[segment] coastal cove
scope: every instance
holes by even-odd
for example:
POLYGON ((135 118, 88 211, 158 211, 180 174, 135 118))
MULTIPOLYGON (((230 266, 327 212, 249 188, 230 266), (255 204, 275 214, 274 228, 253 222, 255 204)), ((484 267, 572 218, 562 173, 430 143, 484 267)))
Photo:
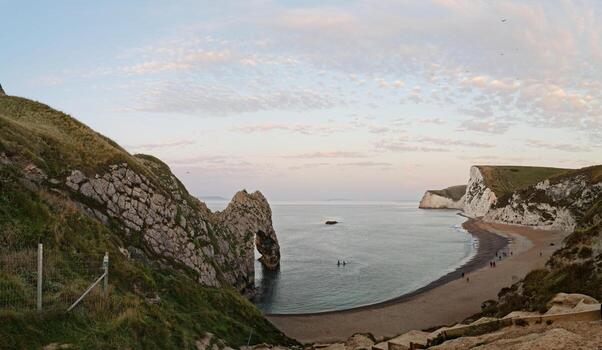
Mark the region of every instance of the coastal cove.
MULTIPOLYGON (((320 202, 271 202, 274 227, 278 235, 282 253, 280 269, 274 272, 263 269, 256 263, 255 275, 256 296, 253 301, 266 314, 306 314, 350 309, 387 301, 414 292, 443 278, 473 260, 480 242, 461 227, 465 219, 452 210, 419 210, 416 202, 373 202, 324 201, 320 202), (339 221, 337 225, 325 225, 328 220, 339 221)), ((210 202, 211 209, 218 209, 210 202)))
MULTIPOLYGON (((453 273, 445 276, 440 280, 412 293, 384 302, 359 308, 325 313, 301 315, 267 315, 268 319, 281 330, 303 342, 328 342, 344 340, 348 335, 358 332, 371 332, 376 338, 391 337, 413 329, 424 329, 437 325, 453 324, 480 311, 480 306, 483 301, 496 298, 500 289, 509 286, 525 276, 531 270, 541 268, 566 236, 565 232, 545 231, 512 225, 483 223, 479 220, 469 219, 463 226, 472 233, 482 238, 498 236, 509 242, 507 249, 514 253, 498 262, 496 268, 489 267, 486 258, 480 261, 479 254, 475 255, 474 263, 468 263, 461 269, 465 271, 474 270, 468 274, 470 282, 453 273)), ((489 254, 485 244, 481 254, 482 259, 489 254)))

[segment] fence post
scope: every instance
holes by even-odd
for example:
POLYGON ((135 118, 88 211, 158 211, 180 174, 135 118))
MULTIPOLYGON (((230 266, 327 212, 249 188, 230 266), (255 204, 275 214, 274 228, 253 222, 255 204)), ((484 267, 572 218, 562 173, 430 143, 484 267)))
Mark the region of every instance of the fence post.
POLYGON ((105 252, 105 254, 103 260, 103 268, 105 276, 104 275, 103 284, 103 293, 104 297, 108 297, 108 282, 109 262, 109 257, 108 252, 105 252))
POLYGON ((42 311, 42 296, 43 274, 43 244, 39 242, 38 247, 38 254, 37 259, 38 257, 37 274, 37 310, 38 312, 42 311))

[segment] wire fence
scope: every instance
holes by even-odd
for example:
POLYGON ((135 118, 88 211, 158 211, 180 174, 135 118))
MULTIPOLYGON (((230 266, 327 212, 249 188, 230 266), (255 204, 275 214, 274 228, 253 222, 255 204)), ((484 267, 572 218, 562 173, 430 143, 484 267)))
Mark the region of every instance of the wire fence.
MULTIPOLYGON (((67 310, 105 271, 103 264, 103 256, 89 257, 76 253, 66 256, 50 250, 43 252, 41 262, 41 293, 38 293, 39 265, 38 259, 39 253, 38 249, 13 250, 0 247, 0 310, 31 311, 39 310, 41 299, 41 310, 67 310)), ((89 293, 76 308, 98 307, 104 301, 102 286, 96 286, 89 293)))

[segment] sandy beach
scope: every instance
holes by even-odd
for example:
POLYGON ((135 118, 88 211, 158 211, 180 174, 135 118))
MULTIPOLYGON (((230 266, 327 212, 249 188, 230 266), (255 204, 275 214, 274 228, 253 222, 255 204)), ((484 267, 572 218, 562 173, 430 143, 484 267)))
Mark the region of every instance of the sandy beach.
POLYGON ((266 315, 270 321, 289 336, 305 343, 314 342, 341 341, 358 332, 369 332, 378 338, 391 337, 412 329, 423 329, 435 326, 454 323, 480 311, 480 304, 487 299, 496 299, 501 288, 506 287, 517 281, 532 269, 544 267, 545 261, 559 246, 566 233, 540 230, 517 226, 500 224, 487 224, 477 220, 469 219, 463 226, 479 240, 479 249, 474 258, 461 268, 414 292, 382 303, 348 310, 314 314, 292 315, 266 315), (508 252, 507 257, 496 261, 498 267, 490 268, 489 263, 500 248, 508 252), (461 278, 462 271, 466 273, 470 281, 461 278))

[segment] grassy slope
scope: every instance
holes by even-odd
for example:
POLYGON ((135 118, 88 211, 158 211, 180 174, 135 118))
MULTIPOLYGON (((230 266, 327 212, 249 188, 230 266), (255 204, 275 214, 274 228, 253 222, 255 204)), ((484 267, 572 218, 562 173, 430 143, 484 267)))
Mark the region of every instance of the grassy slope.
POLYGON ((65 173, 68 167, 81 169, 93 172, 107 164, 127 161, 132 163, 132 157, 115 143, 107 138, 97 133, 78 121, 43 104, 17 97, 1 96, 0 101, 0 145, 4 151, 16 153, 29 158, 50 176, 57 176, 65 173))
MULTIPOLYGON (((32 312, 0 310, 0 348, 36 348, 52 342, 70 343, 81 349, 123 348, 142 349, 190 349, 205 331, 212 332, 232 345, 246 344, 249 332, 254 329, 253 343, 264 342, 284 344, 291 342, 265 319, 255 307, 233 290, 226 288, 203 288, 188 276, 167 266, 146 265, 125 258, 117 248, 123 245, 124 235, 116 229, 109 228, 83 214, 58 193, 24 187, 16 168, 4 165, 0 170, 0 246, 15 251, 35 247, 38 242, 44 243, 46 256, 52 257, 54 267, 62 271, 58 288, 47 293, 49 300, 76 296, 91 281, 83 279, 73 257, 77 256, 95 262, 107 250, 111 257, 111 297, 105 301, 98 296, 94 297, 77 312, 67 314, 61 309, 38 315, 32 312), (147 300, 159 295, 162 301, 155 305, 147 300)), ((73 119, 44 105, 21 98, 0 96, 0 151, 28 158, 52 177, 65 175, 70 168, 76 167, 91 172, 99 170, 111 163, 127 162, 152 178, 153 174, 116 144, 73 119)), ((0 291, 21 288, 27 283, 19 277, 0 272, 0 291)))
POLYGON ((429 190, 428 192, 452 199, 452 200, 457 201, 461 199, 461 197, 465 194, 467 185, 459 185, 457 186, 453 186, 440 190, 429 190))
POLYGON ((478 166, 483 174, 486 185, 493 190, 498 198, 504 195, 527 187, 545 179, 562 174, 571 170, 569 169, 542 167, 514 166, 478 166))
MULTIPOLYGON (((602 196, 599 197, 585 213, 579 217, 578 227, 565 240, 562 248, 555 252, 547 263, 548 269, 541 269, 532 271, 521 281, 508 288, 503 289, 499 294, 500 302, 490 306, 480 314, 470 317, 475 318, 483 316, 503 316, 512 311, 519 310, 542 311, 546 310, 546 305, 554 295, 561 292, 568 293, 583 293, 602 301, 602 254, 598 248, 602 239, 602 196)), ((570 177, 584 176, 590 184, 602 181, 602 165, 598 165, 574 170, 560 171, 549 178, 551 183, 556 183, 570 177)))

